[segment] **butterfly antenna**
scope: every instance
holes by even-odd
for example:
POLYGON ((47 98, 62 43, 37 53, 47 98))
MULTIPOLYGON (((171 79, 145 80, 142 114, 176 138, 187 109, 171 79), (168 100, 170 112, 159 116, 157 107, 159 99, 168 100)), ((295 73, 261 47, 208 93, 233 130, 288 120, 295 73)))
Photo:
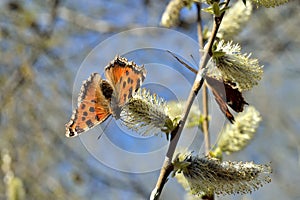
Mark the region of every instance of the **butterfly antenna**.
MULTIPOLYGON (((167 50, 167 52, 171 54, 174 58, 188 69, 194 73, 197 74, 197 70, 192 67, 178 57, 173 53, 171 51, 167 50)), ((192 55, 191 57, 193 58, 192 55)))
POLYGON ((197 66, 197 64, 196 60, 192 54, 190 54, 190 56, 193 60, 195 65, 196 64, 197 66))
POLYGON ((102 131, 102 132, 98 137, 97 139, 99 140, 103 134, 110 123, 112 119, 112 116, 107 123, 102 131))

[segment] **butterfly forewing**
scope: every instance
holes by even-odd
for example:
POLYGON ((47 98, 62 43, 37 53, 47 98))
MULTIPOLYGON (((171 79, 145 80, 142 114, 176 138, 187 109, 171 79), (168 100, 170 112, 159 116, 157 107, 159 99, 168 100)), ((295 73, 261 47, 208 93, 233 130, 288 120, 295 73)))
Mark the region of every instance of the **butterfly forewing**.
POLYGON ((96 73, 92 73, 88 80, 84 81, 78 99, 78 104, 77 108, 73 112, 70 122, 66 124, 66 137, 72 137, 76 136, 81 133, 88 130, 93 127, 102 122, 111 114, 110 105, 110 98, 113 92, 113 89, 107 81, 101 79, 100 75, 96 73))
POLYGON ((105 69, 105 75, 107 79, 111 84, 114 88, 114 92, 112 96, 111 107, 114 115, 118 120, 120 109, 127 101, 132 95, 132 93, 136 91, 141 85, 144 80, 146 75, 146 71, 144 67, 141 67, 132 62, 128 62, 126 58, 116 57, 105 69))

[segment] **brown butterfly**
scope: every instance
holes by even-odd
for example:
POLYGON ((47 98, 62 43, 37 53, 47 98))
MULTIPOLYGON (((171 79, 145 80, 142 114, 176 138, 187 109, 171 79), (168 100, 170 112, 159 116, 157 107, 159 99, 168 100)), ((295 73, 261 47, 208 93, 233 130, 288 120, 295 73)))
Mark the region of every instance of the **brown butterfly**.
POLYGON ((126 58, 116 56, 116 58, 105 67, 105 75, 107 80, 102 79, 98 73, 94 73, 85 81, 83 83, 78 99, 78 107, 74 110, 70 120, 66 125, 66 137, 74 137, 90 129, 103 122, 111 115, 117 119, 120 119, 121 108, 138 88, 140 87, 146 76, 146 71, 144 66, 139 66, 132 62, 128 62, 126 58))
MULTIPOLYGON (((234 117, 230 111, 229 110, 227 106, 228 104, 234 111, 238 112, 242 112, 244 107, 244 105, 248 105, 248 104, 245 100, 241 92, 236 88, 234 88, 234 83, 228 82, 222 81, 224 80, 219 80, 215 78, 208 75, 206 75, 205 80, 208 86, 212 92, 215 98, 215 99, 219 106, 221 111, 222 111, 228 120, 232 123, 234 122, 234 117)), ((173 57, 191 71, 196 74, 197 74, 197 70, 190 66, 178 57, 173 53, 169 51, 168 51, 173 57)))
POLYGON ((208 76, 207 75, 205 79, 207 83, 207 84, 215 97, 215 99, 219 106, 221 110, 225 115, 228 120, 232 123, 234 122, 234 118, 227 106, 228 104, 234 111, 238 112, 242 112, 244 107, 244 105, 248 105, 248 104, 244 99, 241 92, 237 89, 232 87, 232 84, 227 82, 222 81, 208 76))

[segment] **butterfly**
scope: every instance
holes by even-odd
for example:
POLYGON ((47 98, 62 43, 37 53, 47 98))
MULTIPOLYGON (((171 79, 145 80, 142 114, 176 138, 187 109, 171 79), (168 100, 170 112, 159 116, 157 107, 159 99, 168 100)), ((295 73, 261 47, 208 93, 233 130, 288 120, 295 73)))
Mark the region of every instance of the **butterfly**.
MULTIPOLYGON (((238 112, 242 112, 244 109, 244 105, 249 105, 245 100, 241 92, 236 88, 234 88, 235 84, 228 81, 224 81, 223 79, 219 80, 215 77, 211 77, 208 73, 205 78, 205 80, 208 86, 211 90, 220 109, 231 123, 234 123, 235 119, 231 112, 229 111, 228 106, 230 106, 234 111, 238 112)), ((178 61, 182 64, 188 69, 194 73, 197 74, 197 70, 190 66, 170 51, 166 51, 169 53, 178 61)))
POLYGON ((109 63, 105 68, 105 76, 107 80, 101 78, 101 76, 97 73, 92 73, 87 80, 83 82, 79 96, 77 108, 74 110, 70 120, 66 125, 66 137, 74 137, 90 129, 103 122, 111 115, 119 120, 122 107, 132 96, 132 93, 138 90, 147 75, 144 66, 138 66, 133 61, 129 62, 125 57, 116 56, 114 60, 109 63))

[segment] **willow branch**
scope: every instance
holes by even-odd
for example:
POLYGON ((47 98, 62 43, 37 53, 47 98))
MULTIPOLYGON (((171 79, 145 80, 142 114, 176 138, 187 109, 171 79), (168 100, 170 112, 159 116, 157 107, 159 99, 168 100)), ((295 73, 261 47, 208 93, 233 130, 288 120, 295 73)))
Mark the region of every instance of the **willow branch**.
MULTIPOLYGON (((210 141, 209 124, 209 120, 208 115, 209 117, 208 102, 208 89, 205 81, 202 90, 202 113, 203 118, 202 125, 202 129, 204 138, 205 148, 205 155, 209 155, 209 153, 211 146, 210 141)), ((204 47, 203 31, 202 29, 201 10, 201 3, 197 3, 197 31, 199 47, 202 51, 204 47)), ((202 196, 202 199, 213 200, 214 200, 214 194, 210 194, 205 196, 202 196)), ((201 55, 201 50, 200 53, 201 55)))
MULTIPOLYGON (((176 128, 172 131, 171 136, 172 136, 170 142, 168 150, 166 154, 165 160, 161 169, 160 174, 155 187, 151 193, 150 200, 158 200, 164 186, 167 181, 167 178, 172 171, 173 170, 172 159, 181 134, 189 113, 194 100, 203 84, 206 73, 206 67, 210 58, 210 55, 212 55, 212 47, 214 42, 223 17, 225 13, 224 11, 220 17, 214 16, 214 23, 208 43, 203 55, 203 58, 198 71, 191 90, 188 98, 186 107, 181 119, 178 124, 176 128)), ((225 6, 228 6, 230 0, 227 0, 225 6)))
MULTIPOLYGON (((205 82, 202 89, 202 112, 203 117, 202 128, 204 137, 205 145, 205 154, 207 155, 209 154, 210 146, 210 141, 209 126, 209 122, 208 118, 209 114, 208 107, 208 99, 207 86, 205 82)), ((201 50, 204 48, 204 43, 202 27, 201 12, 201 3, 197 3, 197 15, 198 13, 197 20, 197 31, 199 46, 201 50)))
POLYGON ((201 3, 198 3, 196 4, 197 8, 197 31, 199 46, 202 51, 204 47, 203 29, 202 26, 201 9, 201 3))

